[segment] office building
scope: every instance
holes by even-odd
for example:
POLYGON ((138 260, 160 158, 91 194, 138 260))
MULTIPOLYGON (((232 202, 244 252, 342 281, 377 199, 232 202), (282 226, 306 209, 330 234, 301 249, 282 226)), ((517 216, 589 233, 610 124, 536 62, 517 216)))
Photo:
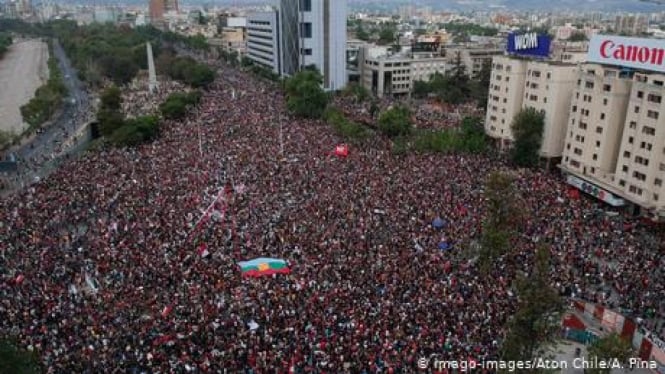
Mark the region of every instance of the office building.
POLYGON ((251 14, 247 17, 247 57, 256 63, 278 74, 282 73, 279 31, 278 15, 278 11, 271 11, 251 14))
POLYGON ((446 58, 430 53, 404 53, 388 55, 385 48, 365 46, 360 48, 358 58, 361 85, 379 97, 388 96, 408 96, 412 90, 415 81, 429 81, 431 76, 437 72, 444 74, 447 64, 446 58), (385 52, 377 55, 376 50, 385 52))
POLYGON ((161 21, 166 13, 176 13, 179 11, 178 0, 149 0, 149 13, 151 21, 161 21))
POLYGON ((647 32, 649 21, 647 15, 637 14, 639 15, 620 15, 615 18, 614 28, 614 32, 618 34, 629 35, 639 35, 647 32))
POLYGON ((347 7, 346 0, 301 0, 297 1, 289 0, 281 0, 278 7, 270 12, 272 15, 263 14, 263 22, 269 22, 263 26, 271 26, 269 34, 265 28, 260 32, 250 32, 252 27, 259 28, 257 24, 251 25, 252 14, 248 18, 248 57, 264 65, 268 62, 266 58, 266 53, 274 53, 270 68, 284 76, 290 76, 307 66, 315 66, 323 76, 323 87, 327 90, 335 90, 343 88, 347 82, 346 59, 346 23, 347 7), (276 40, 278 45, 270 51, 264 48, 276 40), (262 38, 266 38, 263 43, 258 40, 262 38))
POLYGON ((484 46, 478 45, 476 46, 460 46, 448 47, 444 49, 444 54, 449 65, 451 66, 455 65, 458 58, 465 67, 465 73, 471 77, 476 77, 480 72, 484 64, 491 64, 492 58, 495 56, 499 56, 504 53, 504 49, 494 46, 484 46))

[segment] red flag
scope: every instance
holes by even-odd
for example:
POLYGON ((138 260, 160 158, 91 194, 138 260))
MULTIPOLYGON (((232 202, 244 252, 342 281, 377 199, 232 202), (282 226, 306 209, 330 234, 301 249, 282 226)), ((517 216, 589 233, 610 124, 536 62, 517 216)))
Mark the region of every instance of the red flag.
POLYGON ((349 152, 348 147, 346 144, 341 144, 337 146, 336 146, 334 154, 339 157, 347 157, 349 152))
POLYGON ((205 257, 204 258, 210 254, 208 250, 207 251, 207 246, 205 243, 201 243, 201 244, 198 249, 198 253, 201 257, 205 257))
POLYGON ((21 284, 24 280, 24 275, 20 274, 15 278, 15 280, 14 281, 16 285, 17 285, 21 284))

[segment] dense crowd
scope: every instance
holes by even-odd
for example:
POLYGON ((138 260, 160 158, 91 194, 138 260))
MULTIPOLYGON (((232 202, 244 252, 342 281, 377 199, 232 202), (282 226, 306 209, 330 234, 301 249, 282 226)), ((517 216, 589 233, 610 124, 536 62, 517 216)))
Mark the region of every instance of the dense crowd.
POLYGON ((127 118, 135 118, 140 116, 158 114, 159 105, 164 102, 169 95, 176 92, 182 92, 187 91, 185 86, 179 82, 161 78, 153 92, 148 89, 149 84, 147 79, 143 78, 136 78, 134 81, 123 88, 123 92, 122 111, 127 118))
POLYGON ((0 332, 16 335, 22 345, 38 352, 50 373, 157 372, 338 373, 416 372, 419 357, 479 360, 496 357, 506 321, 516 309, 516 297, 509 287, 517 272, 529 270, 536 243, 550 243, 553 255, 552 282, 563 294, 612 303, 642 317, 651 309, 655 320, 663 316, 665 295, 661 250, 641 224, 626 229, 624 219, 599 214, 599 205, 585 198, 569 198, 565 184, 547 172, 509 169, 501 160, 469 155, 393 155, 388 141, 378 138, 368 149, 351 148, 348 158, 336 158, 331 152, 342 140, 320 121, 294 119, 285 112, 283 98, 274 86, 226 67, 213 87, 205 94, 198 111, 182 123, 166 122, 160 139, 134 149, 107 149, 89 153, 17 196, 0 201, 0 332), (492 169, 515 173, 519 196, 529 216, 511 253, 493 265, 489 274, 481 274, 468 254, 478 241, 484 213, 483 183, 492 169), (236 262, 262 256, 287 259, 292 274, 250 279, 242 277, 236 262), (438 231, 430 223, 439 216, 447 223, 438 231), (442 240, 451 244, 452 250, 437 249, 442 240), (202 256, 200 249, 207 248, 211 255, 202 256), (276 116, 283 118, 281 134, 276 116), (203 214, 210 205, 214 213, 203 214))
POLYGON ((418 99, 398 100, 390 97, 386 97, 376 100, 358 100, 358 98, 352 95, 337 95, 333 102, 336 107, 341 108, 346 115, 357 119, 358 122, 366 124, 375 124, 381 114, 388 109, 397 105, 405 105, 410 109, 412 122, 415 128, 434 130, 444 130, 458 127, 462 119, 466 117, 474 117, 481 118, 483 115, 482 110, 478 109, 474 104, 466 103, 455 105, 443 103, 428 99, 418 99))

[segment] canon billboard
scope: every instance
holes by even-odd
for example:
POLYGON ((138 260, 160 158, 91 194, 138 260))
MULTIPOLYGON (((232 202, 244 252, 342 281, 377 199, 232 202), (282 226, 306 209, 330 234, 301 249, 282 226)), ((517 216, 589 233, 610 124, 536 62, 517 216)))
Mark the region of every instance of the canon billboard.
POLYGON ((661 72, 665 72, 665 40, 636 38, 602 35, 595 35, 590 42, 587 60, 590 62, 628 67, 645 70, 661 72))

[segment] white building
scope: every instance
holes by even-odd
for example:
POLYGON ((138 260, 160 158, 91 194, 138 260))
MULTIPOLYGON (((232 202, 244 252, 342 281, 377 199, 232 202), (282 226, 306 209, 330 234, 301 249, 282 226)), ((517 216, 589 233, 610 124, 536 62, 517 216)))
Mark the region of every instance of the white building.
POLYGON ((280 0, 279 5, 274 11, 249 15, 247 21, 248 57, 284 76, 291 76, 306 66, 315 65, 323 77, 323 85, 325 90, 337 90, 343 88, 347 82, 346 59, 346 30, 347 8, 346 0, 280 0))
POLYGON ((278 30, 278 14, 275 10, 270 12, 253 13, 247 17, 247 57, 254 61, 254 62, 267 68, 278 74, 281 72, 281 61, 280 44, 278 30))

